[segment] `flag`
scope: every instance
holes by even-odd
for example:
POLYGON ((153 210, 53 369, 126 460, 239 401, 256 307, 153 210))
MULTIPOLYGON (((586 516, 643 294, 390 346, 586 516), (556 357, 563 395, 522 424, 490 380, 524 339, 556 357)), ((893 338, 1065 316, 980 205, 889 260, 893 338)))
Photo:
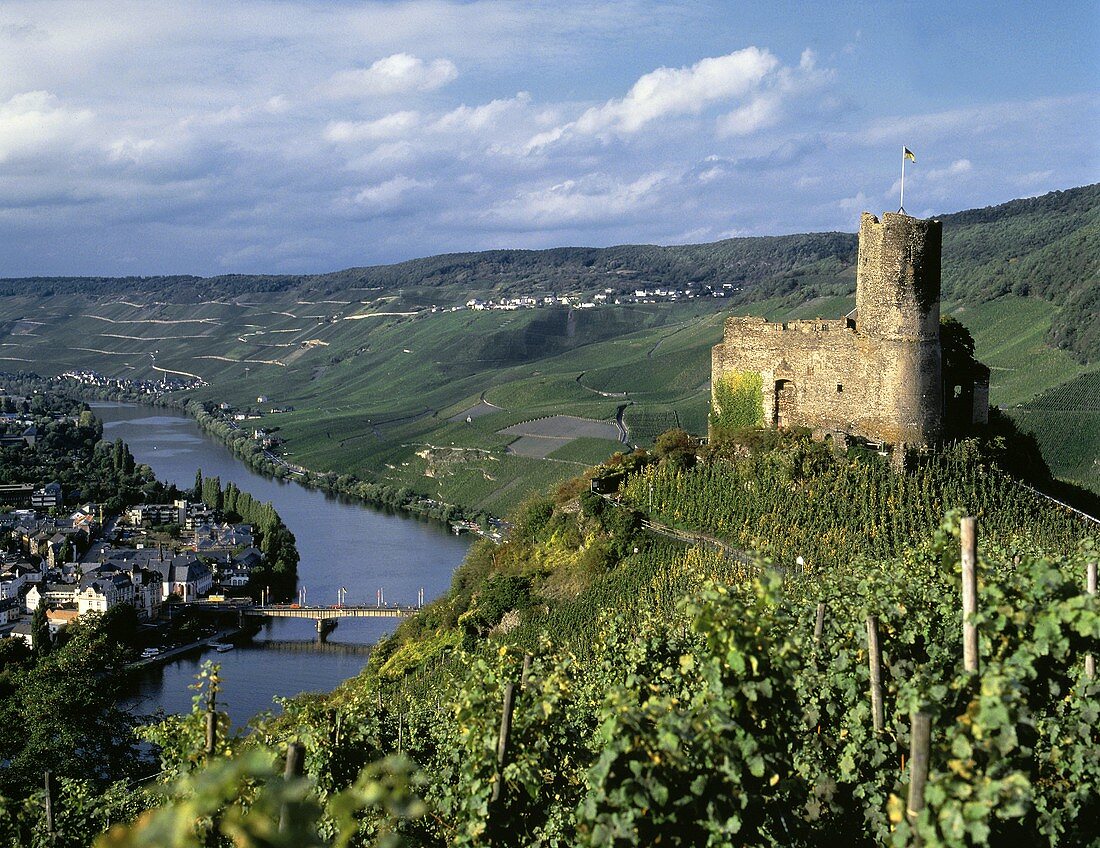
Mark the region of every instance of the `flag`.
POLYGON ((903 147, 903 159, 907 159, 914 162, 916 161, 915 156, 907 147, 903 147))

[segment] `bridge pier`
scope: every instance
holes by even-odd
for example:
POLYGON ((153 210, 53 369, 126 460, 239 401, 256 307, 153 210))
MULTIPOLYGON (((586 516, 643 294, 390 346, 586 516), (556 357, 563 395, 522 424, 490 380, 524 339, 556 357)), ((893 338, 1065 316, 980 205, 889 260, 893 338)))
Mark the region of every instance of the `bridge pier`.
POLYGON ((327 641, 328 635, 335 630, 339 622, 335 619, 318 619, 315 623, 319 641, 323 643, 327 641))

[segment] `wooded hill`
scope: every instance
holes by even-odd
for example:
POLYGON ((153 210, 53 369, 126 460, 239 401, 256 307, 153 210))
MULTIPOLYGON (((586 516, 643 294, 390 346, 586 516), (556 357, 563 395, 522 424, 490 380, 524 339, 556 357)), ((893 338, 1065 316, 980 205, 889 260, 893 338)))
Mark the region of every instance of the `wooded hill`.
MULTIPOLYGON (((228 275, 206 278, 193 276, 28 278, 0 279, 0 296, 78 294, 94 299, 108 299, 129 294, 144 294, 174 303, 194 303, 266 292, 288 293, 305 298, 335 295, 362 288, 402 294, 409 302, 461 302, 468 297, 552 293, 609 288, 622 293, 650 285, 683 288, 732 284, 735 290, 726 305, 751 302, 798 292, 806 297, 847 294, 854 290, 855 233, 814 233, 768 237, 740 238, 705 244, 672 246, 626 245, 603 248, 564 247, 545 250, 503 250, 439 255, 390 265, 357 268, 317 275, 228 275)), ((1050 328, 1050 342, 1073 353, 1080 362, 1095 361, 1100 355, 1100 288, 1097 277, 1100 252, 1100 183, 988 207, 939 216, 944 224, 944 300, 982 302, 1009 294, 1043 299, 1061 307, 1050 328)))

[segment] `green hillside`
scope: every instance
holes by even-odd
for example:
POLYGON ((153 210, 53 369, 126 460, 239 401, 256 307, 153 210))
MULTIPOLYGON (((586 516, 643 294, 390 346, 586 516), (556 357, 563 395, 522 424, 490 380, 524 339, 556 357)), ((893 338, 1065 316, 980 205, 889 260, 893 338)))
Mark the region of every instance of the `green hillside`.
MULTIPOLYGON (((713 448, 700 458, 673 449, 616 459, 605 471, 627 472, 619 503, 588 491, 589 473, 515 513, 513 535, 501 546, 479 541, 456 574, 450 592, 410 619, 376 649, 366 670, 333 693, 290 701, 281 717, 260 721, 247 739, 219 736, 210 755, 201 755, 207 716, 201 691, 193 714, 173 717, 142 734, 162 746, 158 787, 104 789, 89 779, 65 784, 63 833, 78 845, 105 822, 115 823, 100 848, 215 845, 218 834, 244 846, 525 845, 909 845, 1026 845, 1088 844, 1097 812, 1096 680, 1086 673, 1084 655, 1100 644, 1097 600, 1082 591, 1085 563, 1096 551, 1089 523, 1029 492, 997 467, 1005 449, 994 440, 962 442, 903 475, 877 455, 834 454, 824 445, 790 433, 765 449, 713 448), (951 507, 963 507, 979 521, 975 668, 965 666, 960 635, 960 517, 951 507), (927 791, 911 804, 914 739, 923 720, 929 728, 927 791), (291 743, 303 745, 305 778, 285 782, 279 777, 291 743), (288 828, 274 836, 281 809, 289 811, 288 828), (768 520, 758 541, 741 532, 768 520), (731 489, 748 493, 728 509, 731 489)), ((37 806, 0 819, 0 832, 14 841, 41 824, 37 806)))
MULTIPOLYGON (((704 432, 709 392, 709 348, 720 340, 724 313, 758 313, 774 319, 839 315, 850 309, 854 280, 855 235, 834 233, 730 240, 707 245, 506 251, 451 255, 317 276, 14 280, 0 281, 0 369, 51 374, 87 368, 115 377, 198 376, 209 384, 183 397, 248 408, 294 407, 258 422, 284 440, 288 461, 323 473, 350 474, 479 510, 503 514, 530 492, 574 474, 592 457, 615 447, 620 418, 630 444, 647 444, 669 425, 704 432), (625 303, 584 310, 561 306, 505 311, 456 310, 470 298, 561 295, 632 299, 635 289, 658 287, 687 291, 674 302, 625 303)), ((1097 318, 1089 299, 1096 290, 1096 251, 1085 250, 1095 237, 1100 187, 1092 186, 944 217, 944 306, 974 332, 978 356, 992 367, 992 400, 1038 431, 1055 472, 1094 488, 1100 485, 1088 458, 1089 411, 1059 411, 1053 427, 1037 412, 1017 408, 1054 386, 1096 369, 1097 318)))

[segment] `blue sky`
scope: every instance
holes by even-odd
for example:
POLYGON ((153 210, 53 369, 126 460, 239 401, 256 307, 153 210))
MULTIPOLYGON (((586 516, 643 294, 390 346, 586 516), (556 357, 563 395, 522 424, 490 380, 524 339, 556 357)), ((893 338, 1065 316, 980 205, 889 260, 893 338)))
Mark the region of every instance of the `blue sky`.
POLYGON ((917 163, 907 168, 906 209, 927 216, 1098 181, 1100 172, 1100 8, 1094 3, 946 3, 526 2, 419 0, 373 3, 243 0, 239 2, 6 0, 0 7, 0 276, 319 272, 452 251, 505 247, 700 242, 735 236, 856 228, 859 212, 896 209, 901 145, 916 151, 917 163))

